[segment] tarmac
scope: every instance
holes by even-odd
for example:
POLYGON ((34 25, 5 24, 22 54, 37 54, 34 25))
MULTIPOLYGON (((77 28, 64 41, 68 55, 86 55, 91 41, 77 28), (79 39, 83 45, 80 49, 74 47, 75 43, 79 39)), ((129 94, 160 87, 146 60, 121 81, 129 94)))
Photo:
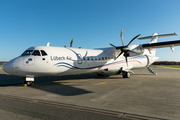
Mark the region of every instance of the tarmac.
POLYGON ((120 75, 107 76, 103 77, 99 77, 94 74, 75 75, 67 76, 49 77, 35 78, 35 85, 30 87, 24 87, 22 78, 6 74, 0 67, 0 118, 7 119, 31 119, 35 120, 38 119, 69 119, 75 120, 76 119, 103 119, 140 120, 164 120, 162 119, 179 120, 180 118, 180 70, 175 69, 161 68, 154 68, 158 75, 154 75, 150 73, 146 69, 133 70, 136 74, 131 76, 131 78, 124 78, 120 75))

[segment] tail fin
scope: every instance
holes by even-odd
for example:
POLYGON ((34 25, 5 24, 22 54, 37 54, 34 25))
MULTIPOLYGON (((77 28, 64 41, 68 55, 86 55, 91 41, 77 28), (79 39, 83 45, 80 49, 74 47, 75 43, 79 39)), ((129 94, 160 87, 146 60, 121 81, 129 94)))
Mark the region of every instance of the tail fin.
MULTIPOLYGON (((148 37, 144 37, 143 39, 147 39, 151 38, 151 42, 149 44, 153 43, 157 43, 158 36, 157 38, 158 34, 156 33, 152 34, 154 35, 148 37)), ((156 49, 146 49, 144 52, 144 54, 154 56, 156 55, 156 49)), ((141 37, 140 39, 142 39, 141 37)))
MULTIPOLYGON (((151 39, 150 45, 152 43, 157 43, 157 39, 163 37, 173 36, 177 35, 177 33, 167 34, 159 35, 156 33, 155 33, 151 36, 150 36, 138 38, 139 40, 150 39, 151 39)), ((155 56, 156 52, 156 49, 152 49, 154 48, 150 49, 146 49, 144 52, 144 54, 148 55, 155 56)))
POLYGON ((157 33, 154 33, 151 38, 151 40, 150 44, 153 43, 157 43, 158 35, 157 33))

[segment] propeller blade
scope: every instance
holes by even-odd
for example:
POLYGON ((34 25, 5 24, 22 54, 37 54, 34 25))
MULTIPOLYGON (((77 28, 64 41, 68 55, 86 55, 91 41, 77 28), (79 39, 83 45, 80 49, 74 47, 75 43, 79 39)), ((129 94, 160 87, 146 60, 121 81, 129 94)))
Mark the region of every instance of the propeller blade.
POLYGON ((129 42, 130 43, 126 46, 129 46, 131 42, 133 42, 136 38, 140 36, 142 34, 140 34, 136 36, 129 42))
POLYGON ((115 58, 117 59, 123 52, 123 51, 115 58))
POLYGON ((72 47, 73 39, 72 39, 70 43, 70 47, 72 47))
POLYGON ((114 44, 109 43, 110 45, 116 48, 116 46, 112 45, 114 44))
POLYGON ((127 68, 128 69, 129 69, 128 66, 128 60, 126 54, 125 55, 126 62, 127 68))
POLYGON ((123 28, 121 31, 121 40, 124 47, 123 35, 123 28))

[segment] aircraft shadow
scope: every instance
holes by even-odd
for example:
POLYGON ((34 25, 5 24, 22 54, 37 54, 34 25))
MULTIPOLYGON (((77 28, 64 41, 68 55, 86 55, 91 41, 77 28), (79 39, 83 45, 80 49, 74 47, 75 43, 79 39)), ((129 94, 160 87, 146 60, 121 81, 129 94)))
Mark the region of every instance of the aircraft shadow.
POLYGON ((62 83, 49 83, 47 84, 38 84, 32 87, 33 88, 40 90, 46 91, 49 92, 60 95, 67 96, 72 96, 91 93, 93 92, 84 89, 78 88, 74 86, 61 84, 62 83))
MULTIPOLYGON (((99 79, 104 79, 109 77, 110 76, 106 76, 100 77, 95 74, 83 74, 81 75, 76 75, 60 76, 44 77, 35 78, 34 84, 35 83, 40 83, 58 81, 71 80, 75 80, 79 79, 77 80, 86 79, 90 79, 94 78, 99 79)), ((15 76, 7 74, 0 74, 0 86, 9 86, 22 84, 24 83, 24 79, 23 81, 22 77, 15 76)))
POLYGON ((0 74, 0 87, 4 86, 8 86, 21 85, 19 84, 23 85, 22 84, 24 81, 23 82, 22 77, 15 76, 6 74, 0 74))
MULTIPOLYGON (((98 76, 95 74, 80 74, 82 75, 77 75, 61 76, 45 77, 35 78, 34 84, 36 85, 30 87, 36 89, 53 93, 60 95, 67 96, 71 96, 85 94, 92 93, 92 92, 87 90, 75 87, 77 85, 67 85, 65 80, 77 80, 94 79, 125 79, 120 76, 119 75, 111 77, 107 76, 109 75, 105 76, 101 77, 102 76, 98 76), (63 83, 60 82, 63 81, 63 83)), ((20 77, 15 76, 6 74, 0 74, 0 87, 17 86, 21 86, 23 87, 24 80, 20 77)), ((78 85, 79 87, 79 84, 78 85)))
POLYGON ((105 79, 110 77, 106 75, 104 76, 98 76, 95 74, 82 74, 80 75, 74 75, 60 76, 45 77, 43 77, 35 78, 35 83, 50 82, 57 81, 72 80, 76 80, 91 79, 105 79))
MULTIPOLYGON (((65 82, 61 83, 56 81, 72 80, 76 80, 87 79, 93 78, 96 76, 91 74, 90 74, 87 74, 83 75, 77 75, 63 76, 49 77, 45 77, 35 78, 35 86, 31 86, 31 88, 32 88, 44 91, 50 92, 52 93, 61 95, 66 96, 71 96, 85 94, 92 93, 92 92, 87 90, 75 87, 75 85, 73 86, 69 85, 65 85, 63 84, 67 82, 65 82)), ((0 74, 0 87, 18 86, 22 86, 23 88, 23 82, 24 82, 21 77, 14 76, 12 75, 4 74, 0 74)))

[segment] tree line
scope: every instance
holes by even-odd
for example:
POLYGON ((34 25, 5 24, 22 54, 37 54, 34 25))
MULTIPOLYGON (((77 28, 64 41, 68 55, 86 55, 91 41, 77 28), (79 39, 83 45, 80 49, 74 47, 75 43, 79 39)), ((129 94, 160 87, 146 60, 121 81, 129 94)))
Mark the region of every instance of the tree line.
POLYGON ((157 61, 152 64, 154 65, 180 65, 180 62, 172 61, 157 61))
POLYGON ((0 62, 0 65, 3 65, 7 62, 2 61, 4 62, 0 62))

